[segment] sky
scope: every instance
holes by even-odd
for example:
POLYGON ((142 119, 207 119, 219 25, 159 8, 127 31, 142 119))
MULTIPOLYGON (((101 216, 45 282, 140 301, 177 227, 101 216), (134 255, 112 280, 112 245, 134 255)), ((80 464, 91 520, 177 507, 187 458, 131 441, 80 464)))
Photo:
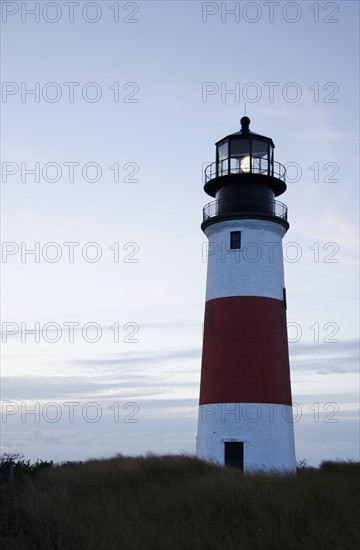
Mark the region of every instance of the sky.
POLYGON ((290 228, 283 241, 296 452, 297 458, 317 466, 322 460, 359 459, 358 420, 358 312, 359 51, 358 36, 359 5, 356 1, 327 2, 207 2, 191 1, 79 2, 1 2, 1 62, 2 276, 1 453, 22 453, 26 458, 65 461, 126 454, 195 452, 206 278, 206 239, 200 228, 203 206, 212 199, 203 192, 203 168, 215 160, 215 142, 238 129, 246 108, 253 131, 273 138, 276 160, 287 167, 287 192, 279 198, 287 205, 290 228))

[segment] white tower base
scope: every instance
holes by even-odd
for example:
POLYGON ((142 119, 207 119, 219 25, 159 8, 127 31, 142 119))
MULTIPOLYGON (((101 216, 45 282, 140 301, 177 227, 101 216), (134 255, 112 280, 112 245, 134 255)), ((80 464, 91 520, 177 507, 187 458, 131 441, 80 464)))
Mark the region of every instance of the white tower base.
POLYGON ((283 473, 296 473, 296 467, 293 425, 292 407, 287 405, 244 403, 223 403, 219 404, 209 404, 200 406, 198 424, 198 434, 196 447, 197 457, 221 465, 225 465, 225 445, 229 442, 235 442, 242 443, 243 461, 243 472, 254 472, 259 471, 283 473))

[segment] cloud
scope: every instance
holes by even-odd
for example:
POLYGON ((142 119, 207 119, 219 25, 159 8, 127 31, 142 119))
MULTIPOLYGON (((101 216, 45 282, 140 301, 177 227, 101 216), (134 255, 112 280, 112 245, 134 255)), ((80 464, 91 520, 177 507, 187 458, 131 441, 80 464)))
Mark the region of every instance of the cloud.
MULTIPOLYGON (((322 241, 326 243, 334 243, 340 247, 340 252, 347 251, 352 254, 348 257, 344 258, 342 253, 341 262, 345 260, 352 265, 359 265, 354 250, 357 250, 359 242, 358 233, 355 223, 350 223, 348 219, 342 218, 339 211, 335 212, 335 208, 332 206, 323 207, 323 212, 319 213, 316 226, 312 226, 307 223, 302 223, 301 235, 316 241, 322 241)), ((330 248, 326 251, 329 255, 333 253, 336 259, 338 256, 335 249, 330 248)))
POLYGON ((323 343, 315 343, 311 344, 305 343, 295 343, 289 345, 291 369, 293 373, 331 374, 340 373, 358 373, 358 359, 359 343, 356 339, 342 342, 325 344, 323 343))
POLYGON ((143 366, 151 364, 157 364, 169 361, 177 360, 196 359, 200 358, 201 352, 200 348, 194 349, 186 349, 177 351, 162 353, 153 353, 155 352, 144 353, 140 355, 132 354, 104 358, 98 359, 83 359, 74 361, 75 364, 88 365, 95 365, 100 367, 121 366, 127 366, 132 365, 139 366, 143 366))
POLYGON ((128 376, 125 380, 118 377, 112 377, 104 380, 102 376, 92 378, 86 377, 53 377, 49 378, 39 377, 7 377, 3 379, 2 386, 2 400, 26 401, 27 400, 85 400, 97 400, 102 398, 115 399, 135 399, 162 394, 169 390, 170 384, 168 378, 162 381, 155 377, 135 376, 128 376))
POLYGON ((193 387, 198 384, 198 376, 194 376, 193 382, 186 379, 191 372, 199 375, 201 349, 183 349, 164 353, 152 352, 137 354, 127 354, 104 356, 98 358, 70 359, 64 362, 63 366, 75 369, 76 375, 70 376, 66 373, 54 376, 28 376, 24 377, 4 376, 2 383, 2 399, 11 400, 23 400, 94 399, 106 398, 117 399, 137 399, 164 394, 175 388, 193 387), (189 365, 185 368, 184 363, 195 359, 197 368, 189 369, 189 365), (179 361, 183 368, 179 369, 179 361))

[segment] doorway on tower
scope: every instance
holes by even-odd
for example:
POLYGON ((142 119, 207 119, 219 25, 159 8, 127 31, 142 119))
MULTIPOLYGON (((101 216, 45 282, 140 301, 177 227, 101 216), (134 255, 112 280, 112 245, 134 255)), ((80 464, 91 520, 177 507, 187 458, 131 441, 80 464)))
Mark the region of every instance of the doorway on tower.
POLYGON ((244 442, 224 442, 225 450, 224 448, 225 458, 225 466, 229 466, 238 468, 242 470, 244 469, 244 442))

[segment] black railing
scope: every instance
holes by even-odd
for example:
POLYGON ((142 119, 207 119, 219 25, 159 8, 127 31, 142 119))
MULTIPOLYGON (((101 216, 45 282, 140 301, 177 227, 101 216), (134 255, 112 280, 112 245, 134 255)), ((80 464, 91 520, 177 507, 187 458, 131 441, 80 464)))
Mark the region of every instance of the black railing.
POLYGON ((259 197, 241 197, 243 198, 215 200, 209 203, 203 208, 203 221, 220 216, 232 216, 236 215, 249 217, 258 215, 266 217, 273 217, 282 219, 287 221, 287 206, 281 202, 270 199, 266 199, 259 197))
POLYGON ((286 176, 286 170, 284 166, 277 161, 269 162, 267 158, 261 157, 256 157, 244 156, 241 158, 234 158, 232 157, 213 163, 206 167, 205 172, 205 183, 215 178, 233 174, 261 174, 266 176, 270 176, 278 178, 285 182, 286 176))

